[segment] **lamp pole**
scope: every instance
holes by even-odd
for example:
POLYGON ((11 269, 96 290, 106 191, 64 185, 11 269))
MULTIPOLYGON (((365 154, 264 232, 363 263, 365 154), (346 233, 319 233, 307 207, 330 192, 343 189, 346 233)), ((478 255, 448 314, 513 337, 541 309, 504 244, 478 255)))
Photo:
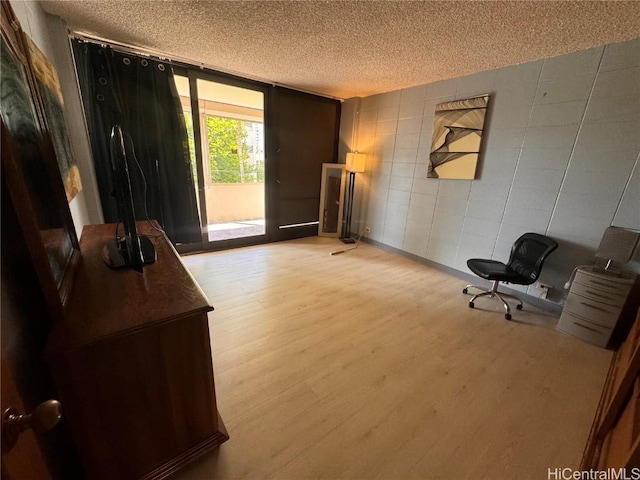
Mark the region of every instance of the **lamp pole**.
POLYGON ((343 223, 342 237, 340 238, 343 243, 353 243, 356 241, 351 238, 351 225, 353 205, 353 201, 355 185, 355 172, 349 170, 349 181, 347 191, 347 198, 345 206, 345 220, 343 223))
POLYGON ((346 168, 349 173, 349 182, 346 195, 345 211, 342 234, 340 240, 344 243, 355 243, 354 239, 350 238, 351 232, 351 226, 355 185, 355 174, 358 172, 365 172, 366 155, 355 152, 346 154, 346 168))

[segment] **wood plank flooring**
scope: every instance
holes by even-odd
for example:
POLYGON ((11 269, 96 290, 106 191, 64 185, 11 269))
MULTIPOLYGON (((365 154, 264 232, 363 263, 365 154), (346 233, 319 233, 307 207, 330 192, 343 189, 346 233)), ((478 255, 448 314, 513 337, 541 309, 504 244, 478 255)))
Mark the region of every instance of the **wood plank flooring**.
POLYGON ((467 308, 468 296, 461 294, 465 281, 366 244, 341 256, 328 254, 345 246, 336 239, 310 238, 182 258, 216 308, 210 315, 211 340, 219 410, 232 438, 217 451, 202 458, 175 475, 173 480, 256 478, 281 479, 478 479, 547 478, 547 468, 578 466, 612 354, 554 330, 557 318, 529 307, 513 313, 514 321, 505 321, 499 302, 479 299, 474 310, 467 308))

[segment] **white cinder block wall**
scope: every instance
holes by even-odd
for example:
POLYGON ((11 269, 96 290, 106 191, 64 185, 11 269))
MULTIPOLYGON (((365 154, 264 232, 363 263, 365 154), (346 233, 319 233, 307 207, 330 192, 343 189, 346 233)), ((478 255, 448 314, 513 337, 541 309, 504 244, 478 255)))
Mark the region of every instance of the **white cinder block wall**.
MULTIPOLYGON (((343 121, 356 122, 353 132, 342 131, 342 143, 367 154, 367 172, 357 175, 354 232, 369 224, 373 240, 467 273, 466 259, 476 257, 507 260, 513 240, 529 230, 555 237, 561 247, 548 259, 541 280, 554 286, 550 300, 562 302, 562 288, 576 265, 590 263, 605 228, 611 225, 640 228, 640 38, 543 60, 344 102, 343 121), (434 113, 436 103, 490 92, 491 96, 482 154, 475 181, 426 179, 434 113)), ((540 291, 534 286, 515 288, 537 297, 540 291)))

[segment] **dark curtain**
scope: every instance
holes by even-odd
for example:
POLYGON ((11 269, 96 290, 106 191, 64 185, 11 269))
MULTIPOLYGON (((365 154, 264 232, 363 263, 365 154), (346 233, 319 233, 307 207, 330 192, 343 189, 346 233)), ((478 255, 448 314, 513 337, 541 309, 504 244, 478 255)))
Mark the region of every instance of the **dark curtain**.
POLYGON ((159 222, 173 244, 201 242, 200 225, 195 194, 193 173, 190 161, 187 135, 183 114, 170 65, 149 58, 114 51, 111 47, 73 39, 73 46, 78 75, 93 153, 95 169, 105 222, 118 222, 119 218, 116 200, 113 194, 109 144, 110 133, 113 125, 121 125, 124 135, 137 220, 154 219, 159 222), (136 159, 145 176, 140 174, 136 159))

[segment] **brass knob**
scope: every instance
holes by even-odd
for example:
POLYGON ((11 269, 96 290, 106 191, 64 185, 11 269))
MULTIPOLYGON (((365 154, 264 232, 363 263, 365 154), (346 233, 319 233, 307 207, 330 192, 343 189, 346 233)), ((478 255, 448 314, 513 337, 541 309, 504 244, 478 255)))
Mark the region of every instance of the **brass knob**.
POLYGON ((42 403, 34 409, 32 413, 27 415, 20 414, 17 410, 11 407, 6 409, 3 413, 2 422, 2 452, 6 453, 11 450, 17 441, 20 433, 30 428, 37 433, 43 433, 53 428, 58 422, 62 415, 61 403, 56 400, 49 400, 42 403))
POLYGON ((37 433, 43 433, 55 427, 61 418, 62 412, 61 403, 56 400, 49 400, 40 404, 29 416, 30 417, 29 426, 37 433))

